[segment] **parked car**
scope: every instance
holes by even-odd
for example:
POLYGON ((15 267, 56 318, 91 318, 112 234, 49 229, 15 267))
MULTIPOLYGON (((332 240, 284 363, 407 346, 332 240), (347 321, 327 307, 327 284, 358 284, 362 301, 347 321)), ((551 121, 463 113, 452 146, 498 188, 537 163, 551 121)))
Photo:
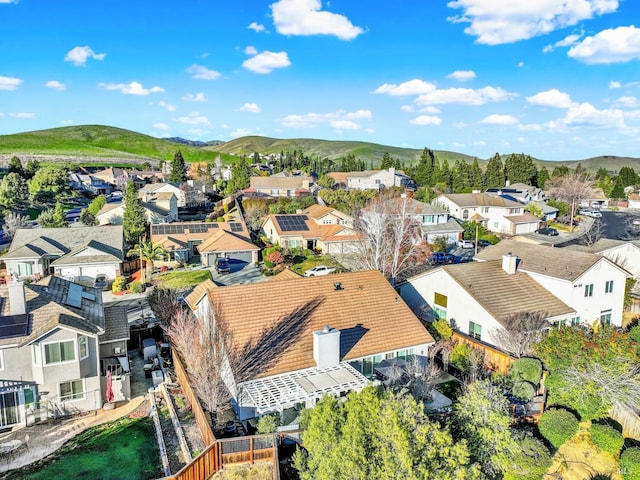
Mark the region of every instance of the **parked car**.
POLYGON ((315 276, 326 275, 335 271, 336 270, 335 268, 331 268, 327 266, 321 265, 319 265, 305 271, 304 276, 307 277, 311 277, 315 276))
POLYGON ((109 281, 107 276, 104 274, 98 274, 95 278, 93 284, 93 288, 95 288, 104 291, 108 290, 109 285, 109 281))
POLYGON ((491 245, 491 242, 487 240, 480 239, 479 241, 478 239, 478 247, 479 247, 483 248, 491 245))
POLYGON ((464 249, 471 249, 475 248, 475 245, 473 241, 469 240, 463 240, 465 239, 461 240, 458 240, 457 242, 457 246, 464 249))
POLYGON ((581 214, 587 216, 594 218, 601 218, 602 216, 601 212, 597 210, 591 209, 584 209, 580 211, 581 214))
POLYGON ((536 229, 536 233, 543 235, 550 236, 557 236, 559 235, 558 231, 554 228, 546 227, 548 228, 541 228, 537 230, 536 229))
POLYGON ((231 267, 229 262, 227 258, 222 257, 216 259, 215 268, 217 273, 221 274, 224 273, 230 273, 231 271, 231 267))
POLYGON ((461 257, 453 254, 449 254, 444 252, 433 252, 427 259, 427 263, 434 265, 447 264, 460 263, 461 257))
POLYGON ((631 225, 638 226, 640 226, 640 217, 635 217, 637 218, 633 218, 631 222, 631 225))

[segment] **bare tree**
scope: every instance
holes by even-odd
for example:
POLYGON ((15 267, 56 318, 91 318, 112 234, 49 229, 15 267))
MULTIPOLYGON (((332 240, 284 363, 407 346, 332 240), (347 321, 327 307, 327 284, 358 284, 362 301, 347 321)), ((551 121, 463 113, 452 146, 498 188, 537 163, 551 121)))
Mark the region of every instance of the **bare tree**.
POLYGON ((589 229, 585 231, 584 235, 582 237, 582 242, 586 245, 590 247, 592 246, 603 236, 605 227, 606 224, 600 218, 596 218, 589 229))
POLYGON ((432 361, 427 362, 415 356, 414 358, 408 365, 406 369, 410 379, 409 387, 414 397, 417 401, 425 400, 430 401, 432 398, 432 393, 442 372, 441 368, 432 361))
POLYGON ((358 266, 363 269, 375 269, 380 271, 394 282, 402 272, 411 267, 422 254, 425 244, 422 238, 419 221, 412 207, 415 201, 407 196, 396 197, 384 195, 371 201, 366 208, 361 210, 356 223, 356 229, 362 237, 358 254, 358 266))
POLYGON ((542 329, 549 326, 546 312, 536 311, 532 312, 526 311, 521 311, 508 316, 504 321, 504 328, 497 329, 493 332, 493 336, 501 347, 518 358, 533 354, 533 346, 541 337, 542 333, 542 329))
POLYGON ((15 234, 16 230, 20 228, 25 228, 28 224, 28 219, 27 217, 14 212, 10 212, 4 219, 3 231, 9 239, 12 239, 15 234))
POLYGON ((584 171, 576 171, 564 176, 550 178, 545 184, 546 189, 550 197, 566 201, 570 207, 570 225, 573 225, 573 221, 577 206, 583 200, 595 197, 594 182, 593 176, 584 171))

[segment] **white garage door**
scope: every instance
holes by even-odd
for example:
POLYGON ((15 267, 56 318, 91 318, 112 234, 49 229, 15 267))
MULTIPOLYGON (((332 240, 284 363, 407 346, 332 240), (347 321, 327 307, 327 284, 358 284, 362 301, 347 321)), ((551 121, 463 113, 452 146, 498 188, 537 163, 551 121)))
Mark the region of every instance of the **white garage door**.
POLYGON ((56 269, 60 277, 70 280, 76 280, 79 275, 79 269, 76 267, 63 267, 59 269, 56 269))
POLYGON ((524 223, 526 224, 524 224, 516 224, 515 229, 515 233, 517 234, 521 234, 530 233, 536 230, 533 228, 533 224, 524 223))
POLYGON ((114 265, 100 265, 96 266, 88 266, 82 267, 81 272, 83 279, 95 279, 97 275, 102 274, 106 275, 111 280, 115 279, 116 275, 116 270, 114 265))

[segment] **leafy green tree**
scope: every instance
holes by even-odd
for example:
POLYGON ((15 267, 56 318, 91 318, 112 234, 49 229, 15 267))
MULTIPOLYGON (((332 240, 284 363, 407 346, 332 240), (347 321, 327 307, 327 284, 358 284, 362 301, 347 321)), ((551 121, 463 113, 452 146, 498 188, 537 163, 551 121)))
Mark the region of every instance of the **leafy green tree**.
POLYGON ((620 199, 625 197, 624 188, 622 183, 618 180, 616 180, 610 193, 610 198, 620 199))
POLYGON ((545 411, 540 417, 538 426, 541 434, 556 449, 560 448, 564 443, 575 435, 578 431, 579 423, 575 416, 568 410, 560 408, 554 408, 545 411))
POLYGON ((418 186, 431 186, 435 185, 439 169, 438 160, 433 151, 425 147, 422 152, 415 170, 414 179, 418 186))
POLYGON ((25 178, 29 180, 33 178, 35 174, 40 168, 40 162, 37 160, 33 159, 29 159, 26 164, 24 174, 25 172, 25 178))
POLYGON ((486 167, 485 174, 485 184, 487 188, 497 188, 505 186, 505 178, 504 167, 503 162, 499 153, 496 153, 488 162, 486 167))
POLYGON ((250 186, 251 167, 246 158, 242 156, 232 167, 232 175, 226 186, 225 191, 227 195, 231 195, 250 186))
POLYGON ((536 184, 539 188, 544 189, 546 181, 550 178, 550 175, 547 168, 544 166, 538 170, 537 178, 536 180, 536 184))
POLYGON ((559 165, 561 166, 555 166, 553 170, 552 171, 551 176, 552 178, 559 177, 563 177, 569 175, 570 171, 568 167, 564 165, 559 165))
POLYGON ((382 160, 380 165, 380 169, 385 170, 389 168, 394 166, 394 164, 393 160, 390 155, 388 151, 383 154, 382 160))
POLYGON ((352 392, 344 403, 339 403, 335 397, 323 397, 313 409, 304 411, 302 416, 303 440, 308 456, 298 451, 294 457, 294 464, 299 472, 301 480, 370 480, 395 480, 400 478, 410 480, 460 480, 481 478, 478 466, 470 464, 466 441, 454 442, 449 432, 437 423, 429 421, 422 406, 415 401, 411 395, 399 395, 370 386, 358 393, 352 392))
POLYGON ((546 202, 549 206, 554 207, 558 209, 558 215, 561 216, 565 216, 570 214, 570 205, 568 202, 561 200, 550 199, 546 202))
POLYGON ((94 215, 90 213, 88 209, 83 209, 80 214, 80 222, 85 225, 90 226, 94 226, 98 224, 98 221, 94 215))
POLYGON ((54 198, 68 191, 67 178, 67 169, 56 166, 47 166, 39 168, 29 183, 29 193, 37 200, 42 200, 54 198))
POLYGON ((318 184, 320 187, 332 189, 335 185, 335 180, 330 175, 326 174, 323 174, 318 180, 318 184))
POLYGON ((522 154, 512 154, 507 157, 504 165, 506 178, 512 183, 524 183, 528 185, 533 185, 536 183, 537 169, 532 158, 528 155, 522 154))
POLYGON ((137 194, 133 181, 130 179, 126 186, 124 198, 123 227, 125 238, 130 245, 134 245, 138 244, 140 237, 144 234, 146 226, 146 220, 145 211, 137 194))
POLYGON ((54 221, 57 227, 64 227, 68 226, 63 208, 62 202, 57 202, 54 209, 53 214, 54 221))
POLYGON ((154 268, 154 261, 166 258, 167 252, 160 243, 155 243, 149 240, 142 243, 141 247, 133 247, 127 254, 127 256, 137 258, 142 257, 146 264, 146 269, 149 274, 153 272, 154 268))
POLYGON ((17 156, 13 156, 10 161, 8 167, 8 173, 15 173, 23 177, 25 176, 25 172, 21 161, 17 156))
POLYGON ((187 179, 187 167, 181 151, 177 150, 171 163, 171 169, 168 180, 169 180, 169 183, 181 183, 187 179))
POLYGON ((470 178, 470 182, 472 189, 485 190, 484 177, 482 171, 480 168, 477 157, 476 159, 475 157, 470 167, 470 173, 469 171, 470 178))
POLYGON ((634 186, 639 183, 639 179, 637 174, 633 168, 628 166, 623 166, 620 170, 618 174, 616 184, 621 184, 623 188, 629 186, 634 186))
POLYGON ((57 202, 54 209, 48 209, 42 212, 38 217, 38 222, 41 227, 50 228, 59 228, 68 226, 61 203, 57 202))
POLYGON ((551 464, 551 457, 549 451, 542 441, 533 436, 530 432, 519 430, 512 430, 512 436, 517 447, 512 450, 510 454, 510 458, 503 472, 503 480, 538 480, 543 478, 551 464))
POLYGON ((104 206, 107 203, 107 199, 105 195, 96 196, 88 206, 86 210, 95 217, 98 213, 104 206))
POLYGON ((471 187, 470 168, 469 164, 462 160, 457 159, 454 165, 452 176, 452 188, 455 193, 462 193, 471 191, 471 187))
POLYGON ((27 202, 29 195, 29 190, 27 181, 17 173, 11 172, 4 177, 0 183, 0 203, 9 208, 20 208, 27 202))
POLYGON ((464 393, 455 404, 453 420, 456 431, 460 437, 467 440, 472 457, 480 463, 484 472, 489 475, 499 475, 509 464, 510 455, 514 445, 510 430, 510 418, 508 401, 500 389, 487 380, 481 380, 468 385, 464 393))

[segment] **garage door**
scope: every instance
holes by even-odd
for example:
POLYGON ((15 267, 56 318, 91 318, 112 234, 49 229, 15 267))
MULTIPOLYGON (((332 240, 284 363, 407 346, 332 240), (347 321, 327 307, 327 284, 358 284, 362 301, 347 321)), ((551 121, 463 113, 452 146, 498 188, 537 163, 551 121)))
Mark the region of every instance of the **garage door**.
POLYGON ((533 224, 530 224, 527 223, 523 224, 516 224, 515 233, 518 234, 532 233, 535 229, 533 224))
POLYGON ((81 272, 83 279, 95 279, 97 275, 102 274, 106 275, 111 280, 115 279, 116 274, 115 270, 115 266, 111 265, 100 265, 98 266, 90 266, 82 267, 81 272))
POLYGON ((71 280, 76 280, 79 275, 79 269, 76 267, 61 267, 63 268, 56 269, 57 273, 63 278, 71 280))
POLYGON ((241 261, 247 263, 251 263, 252 261, 252 252, 240 251, 236 251, 238 252, 224 252, 224 256, 231 260, 241 261))

